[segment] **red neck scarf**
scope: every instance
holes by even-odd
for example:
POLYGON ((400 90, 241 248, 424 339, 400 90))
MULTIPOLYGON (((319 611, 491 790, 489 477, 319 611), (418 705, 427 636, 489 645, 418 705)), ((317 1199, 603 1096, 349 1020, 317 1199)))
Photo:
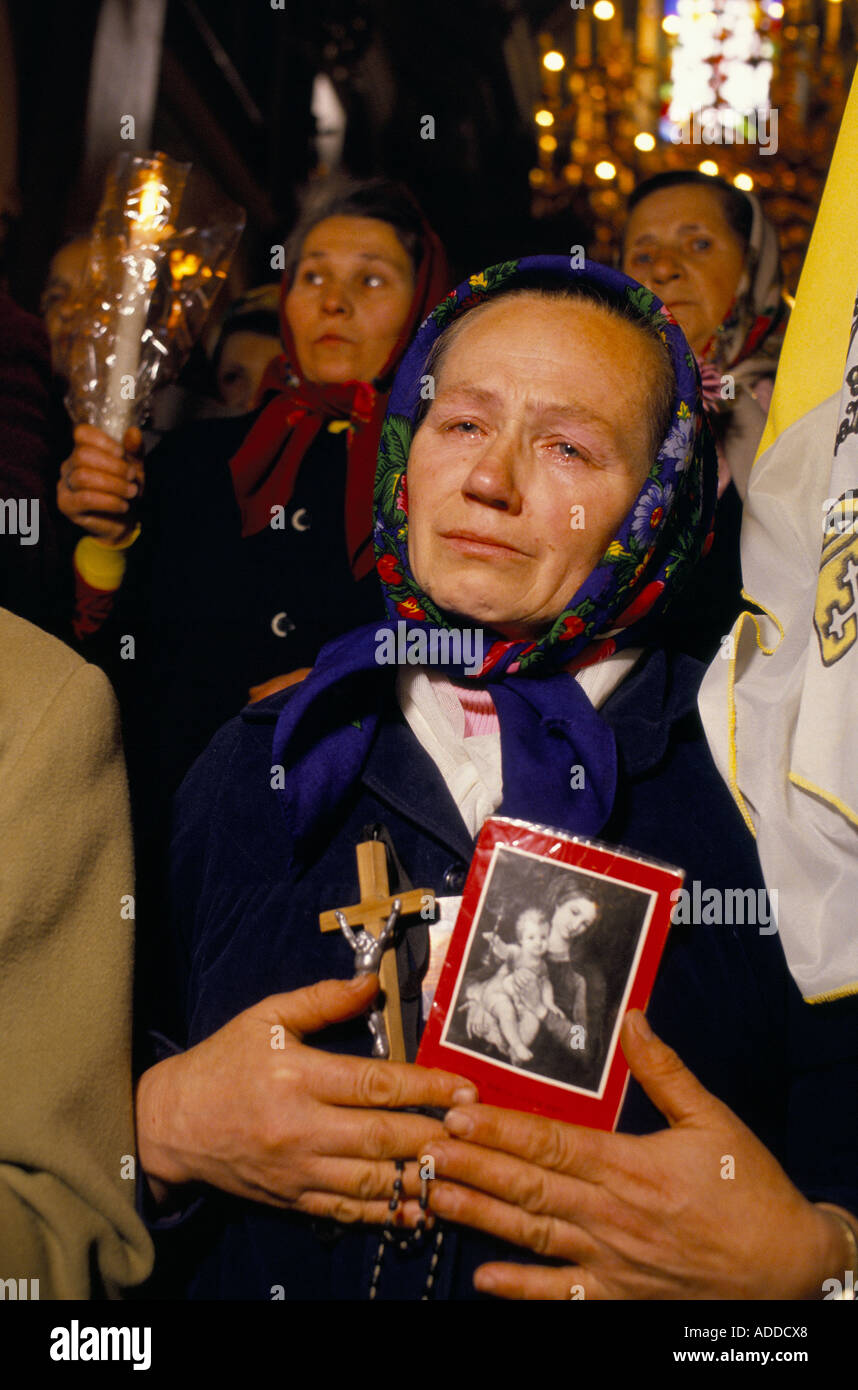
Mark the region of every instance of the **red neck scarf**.
POLYGON ((392 380, 400 360, 418 325, 450 289, 446 256, 439 240, 424 218, 422 257, 416 273, 414 294, 403 331, 377 378, 373 382, 317 383, 306 380, 300 370, 294 340, 286 318, 285 305, 292 278, 284 274, 280 298, 280 319, 284 354, 271 361, 264 375, 258 399, 270 398, 238 452, 229 462, 241 514, 243 537, 258 533, 271 523, 272 507, 288 505, 303 457, 326 420, 349 420, 347 478, 344 503, 346 542, 355 581, 371 571, 374 561, 371 540, 373 488, 379 439, 392 380))

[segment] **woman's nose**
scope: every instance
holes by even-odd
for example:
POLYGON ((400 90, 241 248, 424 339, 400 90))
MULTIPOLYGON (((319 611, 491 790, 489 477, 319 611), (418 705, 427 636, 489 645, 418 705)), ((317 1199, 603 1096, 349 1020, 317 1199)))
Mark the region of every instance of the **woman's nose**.
POLYGON ((495 509, 516 513, 521 510, 522 500, 520 489, 521 470, 516 445, 511 441, 494 439, 471 468, 463 486, 463 491, 468 498, 495 509))
POLYGON ((321 307, 323 312, 327 314, 348 314, 351 310, 351 303, 346 288, 332 281, 328 281, 323 288, 321 299, 321 307))
POLYGON ((666 284, 678 277, 681 273, 682 267, 681 259, 678 253, 668 248, 661 248, 652 259, 651 272, 653 280, 658 284, 666 284))

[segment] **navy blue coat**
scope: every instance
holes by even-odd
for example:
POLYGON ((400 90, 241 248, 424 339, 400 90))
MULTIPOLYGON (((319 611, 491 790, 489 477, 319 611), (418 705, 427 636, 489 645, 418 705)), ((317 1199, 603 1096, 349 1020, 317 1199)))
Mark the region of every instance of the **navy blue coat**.
MULTIPOLYGON (((279 803, 270 789, 274 724, 289 691, 248 709, 221 730, 184 782, 177 804, 173 884, 183 1022, 177 1046, 193 1045, 269 994, 353 973, 353 954, 339 933, 320 934, 318 912, 359 899, 354 848, 374 826, 384 825, 409 883, 447 894, 460 892, 474 845, 439 773, 404 722, 391 694, 360 783, 343 807, 333 834, 315 849, 309 869, 284 871, 290 858, 279 803)), ((854 1101, 858 1076, 858 1000, 805 1006, 786 968, 778 937, 752 926, 674 926, 647 1011, 653 1027, 707 1086, 759 1136, 810 1199, 833 1201, 858 1211, 858 1123, 854 1101)), ((762 882, 755 847, 711 759, 695 711, 701 668, 695 661, 658 650, 648 654, 602 708, 617 736, 620 770, 615 807, 599 838, 681 866, 704 889, 758 889, 762 882)), ((188 1217, 159 1238, 161 1269, 171 1275, 170 1290, 194 1297, 269 1299, 278 1284, 289 1298, 366 1298, 379 1232, 348 1228, 209 1192, 188 1217)), ((436 1297, 473 1298, 472 1270, 487 1258, 527 1259, 526 1255, 473 1232, 453 1229, 445 1246, 436 1297)), ((419 979, 427 948, 425 924, 409 927, 398 957, 406 1025, 413 1051, 419 1030, 419 979)), ((427 1270, 426 1255, 398 1257, 390 1251, 379 1297, 419 1298, 427 1270)), ((665 1125, 636 1083, 630 1083, 619 1128, 640 1134, 665 1125)), ((368 1056, 369 1036, 363 1020, 317 1034, 312 1043, 330 1050, 368 1056)))

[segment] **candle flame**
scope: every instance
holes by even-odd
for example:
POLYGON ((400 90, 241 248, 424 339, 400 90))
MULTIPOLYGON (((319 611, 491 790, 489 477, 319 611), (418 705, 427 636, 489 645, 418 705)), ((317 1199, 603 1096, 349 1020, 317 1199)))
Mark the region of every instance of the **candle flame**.
POLYGON ((154 230, 164 206, 161 194, 161 182, 157 173, 152 173, 146 179, 141 188, 137 216, 135 220, 138 229, 154 230))

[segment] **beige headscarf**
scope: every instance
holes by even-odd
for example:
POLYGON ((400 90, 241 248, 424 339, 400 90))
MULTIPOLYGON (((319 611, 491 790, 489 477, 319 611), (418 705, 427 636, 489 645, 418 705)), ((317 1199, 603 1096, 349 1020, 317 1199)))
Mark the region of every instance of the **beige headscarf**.
POLYGON ((777 232, 754 195, 745 193, 753 212, 751 232, 743 273, 727 315, 699 356, 704 379, 714 370, 719 379, 727 374, 733 378, 734 399, 720 397, 710 416, 721 459, 743 498, 749 474, 766 421, 770 391, 766 390, 758 401, 755 393, 762 380, 773 380, 789 316, 790 301, 783 295, 777 232))

